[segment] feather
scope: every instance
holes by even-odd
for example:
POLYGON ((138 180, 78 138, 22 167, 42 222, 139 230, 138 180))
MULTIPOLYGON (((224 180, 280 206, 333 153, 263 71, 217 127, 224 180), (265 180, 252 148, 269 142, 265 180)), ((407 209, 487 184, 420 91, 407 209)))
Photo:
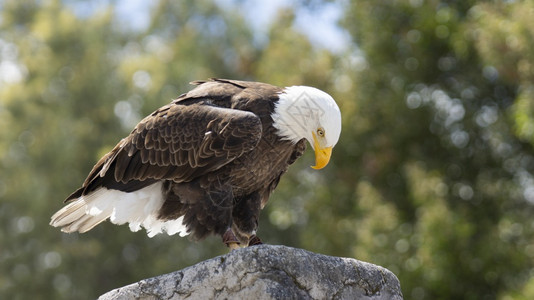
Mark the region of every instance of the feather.
POLYGON ((85 195, 73 201, 53 215, 50 224, 56 227, 62 227, 62 231, 67 232, 85 232, 109 218, 112 223, 120 225, 121 224, 130 223, 130 230, 137 231, 142 227, 146 228, 149 233, 153 235, 165 231, 169 234, 174 234, 179 233, 183 235, 187 234, 186 228, 179 222, 170 222, 156 219, 157 214, 163 203, 162 184, 163 183, 159 182, 130 193, 101 188, 87 195, 85 195))

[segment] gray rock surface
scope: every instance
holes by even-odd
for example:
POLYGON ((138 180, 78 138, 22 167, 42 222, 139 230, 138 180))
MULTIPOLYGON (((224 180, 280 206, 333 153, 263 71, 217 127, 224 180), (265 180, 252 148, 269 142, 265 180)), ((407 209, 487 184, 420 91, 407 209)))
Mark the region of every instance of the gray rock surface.
POLYGON ((261 245, 235 250, 228 254, 204 261, 182 270, 148 279, 114 290, 100 296, 99 300, 124 299, 286 299, 402 299, 400 284, 396 276, 385 268, 353 259, 327 256, 284 246, 261 245))

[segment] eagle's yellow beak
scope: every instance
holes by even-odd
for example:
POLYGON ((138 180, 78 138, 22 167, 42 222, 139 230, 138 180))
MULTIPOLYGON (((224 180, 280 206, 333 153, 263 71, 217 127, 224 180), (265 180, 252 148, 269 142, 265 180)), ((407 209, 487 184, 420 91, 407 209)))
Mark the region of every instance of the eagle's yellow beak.
POLYGON ((325 167, 328 163, 330 159, 332 151, 332 147, 322 147, 319 142, 314 132, 313 134, 316 162, 315 166, 312 166, 313 169, 321 169, 325 167))

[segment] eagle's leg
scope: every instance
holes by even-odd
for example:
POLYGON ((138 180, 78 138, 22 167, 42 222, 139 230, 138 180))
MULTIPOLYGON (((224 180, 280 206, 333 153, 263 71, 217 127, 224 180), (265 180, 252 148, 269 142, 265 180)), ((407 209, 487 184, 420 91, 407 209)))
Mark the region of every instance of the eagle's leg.
POLYGON ((237 238, 244 245, 251 246, 261 244, 261 240, 256 235, 256 231, 258 227, 258 221, 261 208, 261 198, 259 193, 255 192, 245 197, 238 199, 232 210, 232 216, 233 220, 232 229, 237 238))
POLYGON ((252 246, 259 245, 263 244, 263 243, 259 237, 254 234, 252 235, 251 235, 249 239, 248 246, 252 246))
POLYGON ((228 228, 222 237, 223 243, 224 243, 232 250, 234 250, 240 248, 240 242, 235 235, 231 229, 232 228, 228 228))

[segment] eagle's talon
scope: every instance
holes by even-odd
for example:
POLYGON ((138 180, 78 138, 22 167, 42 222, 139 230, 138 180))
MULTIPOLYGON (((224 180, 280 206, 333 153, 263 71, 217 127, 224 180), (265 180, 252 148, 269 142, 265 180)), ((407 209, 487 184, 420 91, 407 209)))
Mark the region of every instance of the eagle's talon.
POLYGON ((237 238, 231 229, 230 228, 223 234, 222 239, 223 243, 232 250, 238 249, 240 244, 239 240, 237 238))
POLYGON ((259 237, 255 235, 252 235, 249 240, 248 245, 248 246, 252 246, 259 245, 263 244, 263 243, 259 237))

